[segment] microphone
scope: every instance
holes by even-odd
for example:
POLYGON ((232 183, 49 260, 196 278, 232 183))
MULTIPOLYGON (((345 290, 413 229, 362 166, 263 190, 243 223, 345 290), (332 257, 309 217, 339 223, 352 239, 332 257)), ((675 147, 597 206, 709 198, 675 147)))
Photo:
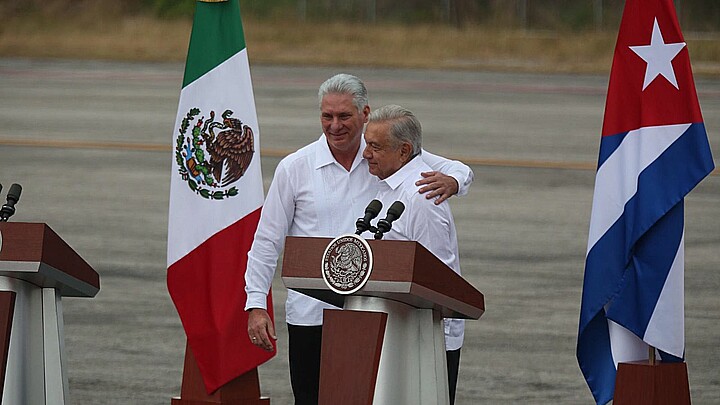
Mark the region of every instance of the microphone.
POLYGON ((382 208, 382 203, 378 200, 374 198, 365 209, 365 214, 363 218, 358 218, 356 222, 356 234, 359 235, 368 230, 372 229, 370 222, 373 219, 379 214, 382 208))
POLYGON ((378 221, 377 226, 377 231, 374 235, 375 239, 382 239, 384 233, 388 232, 392 226, 392 222, 396 220, 401 216, 404 211, 405 207, 403 203, 399 201, 395 201, 389 208, 387 211, 386 218, 378 221))
POLYGON ((15 205, 18 201, 22 192, 22 188, 19 184, 13 183, 10 188, 7 195, 7 202, 0 209, 0 222, 7 222, 8 218, 12 216, 15 212, 15 205))

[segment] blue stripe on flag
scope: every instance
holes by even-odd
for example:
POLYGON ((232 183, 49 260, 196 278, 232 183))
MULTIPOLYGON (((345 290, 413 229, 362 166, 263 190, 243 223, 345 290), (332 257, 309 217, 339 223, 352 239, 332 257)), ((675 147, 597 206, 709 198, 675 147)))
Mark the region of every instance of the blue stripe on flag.
POLYGON ((578 338, 577 351, 577 357, 582 371, 594 397, 598 404, 609 402, 613 396, 616 370, 611 350, 609 331, 604 309, 601 308, 594 318, 589 321, 578 338))
POLYGON ((663 362, 673 363, 684 362, 684 354, 686 353, 683 353, 683 357, 677 357, 663 351, 659 350, 660 357, 663 362))
POLYGON ((602 166, 607 159, 611 156, 624 140, 628 132, 607 136, 602 137, 600 146, 598 163, 598 167, 602 166))
POLYGON ((683 232, 684 214, 682 201, 677 204, 637 241, 633 248, 632 257, 626 270, 626 274, 622 289, 612 302, 606 316, 631 331, 639 337, 643 338, 649 322, 664 286, 671 267, 676 256, 683 232))

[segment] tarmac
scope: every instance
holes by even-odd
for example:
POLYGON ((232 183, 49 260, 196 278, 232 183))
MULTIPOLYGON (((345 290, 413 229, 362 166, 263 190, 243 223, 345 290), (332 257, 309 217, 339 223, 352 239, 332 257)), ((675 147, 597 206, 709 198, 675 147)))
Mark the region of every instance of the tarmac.
MULTIPOLYGON (((577 365, 575 350, 590 210, 608 77, 600 76, 252 65, 251 69, 260 128, 263 173, 266 189, 281 156, 315 140, 320 134, 317 88, 324 79, 340 71, 359 75, 369 87, 371 108, 394 102, 413 110, 423 124, 425 149, 470 163, 476 176, 469 195, 450 199, 458 231, 463 276, 486 295, 486 312, 480 320, 467 323, 456 404, 587 404, 594 402, 577 365)), ((6 193, 11 183, 22 183, 23 193, 12 221, 46 222, 95 268, 101 277, 101 291, 94 299, 63 299, 66 361, 71 400, 75 404, 165 404, 180 393, 185 335, 166 288, 166 245, 168 200, 174 124, 183 68, 182 64, 146 64, 60 60, 0 59, 0 180, 6 193)), ((716 171, 687 196, 686 207, 685 331, 691 396, 695 404, 720 404, 720 298, 720 178, 716 171)), ((274 404, 292 404, 287 363, 287 333, 284 321, 285 289, 277 272, 273 288, 279 337, 278 355, 260 367, 261 388, 274 404)), ((695 78, 714 157, 720 156, 720 80, 695 78)))

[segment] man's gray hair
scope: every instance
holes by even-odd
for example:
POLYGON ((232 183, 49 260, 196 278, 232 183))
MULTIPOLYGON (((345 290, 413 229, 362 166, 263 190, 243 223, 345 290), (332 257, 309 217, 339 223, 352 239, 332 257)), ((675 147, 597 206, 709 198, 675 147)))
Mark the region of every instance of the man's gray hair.
POLYGON ((369 116, 368 122, 390 122, 390 132, 391 140, 396 147, 406 142, 412 145, 413 151, 412 156, 420 155, 422 144, 422 128, 419 121, 412 112, 398 105, 386 105, 372 112, 369 116))
POLYGON ((351 95, 353 99, 353 103, 358 110, 361 111, 368 105, 368 97, 367 90, 362 80, 355 76, 348 74, 341 73, 333 76, 325 81, 320 87, 318 93, 319 103, 321 107, 323 98, 326 94, 342 94, 351 95))

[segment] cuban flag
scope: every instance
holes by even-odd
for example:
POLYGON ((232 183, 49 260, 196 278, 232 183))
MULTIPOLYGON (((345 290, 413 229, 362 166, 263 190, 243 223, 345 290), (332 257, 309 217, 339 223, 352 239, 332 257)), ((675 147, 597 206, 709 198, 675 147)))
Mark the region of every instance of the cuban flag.
POLYGON ((258 123, 238 0, 220 1, 197 1, 172 144, 173 148, 170 192, 167 257, 167 286, 186 333, 188 344, 201 373, 207 393, 211 393, 235 378, 255 368, 275 355, 253 345, 248 337, 245 286, 245 273, 247 258, 259 220, 264 197, 261 169, 258 123))
POLYGON ((616 45, 608 90, 590 224, 576 355, 581 369, 597 403, 603 405, 613 398, 617 363, 644 360, 649 358, 649 345, 657 349, 663 361, 680 360, 684 357, 684 222, 683 199, 714 167, 693 80, 688 53, 671 0, 627 0, 616 45))

